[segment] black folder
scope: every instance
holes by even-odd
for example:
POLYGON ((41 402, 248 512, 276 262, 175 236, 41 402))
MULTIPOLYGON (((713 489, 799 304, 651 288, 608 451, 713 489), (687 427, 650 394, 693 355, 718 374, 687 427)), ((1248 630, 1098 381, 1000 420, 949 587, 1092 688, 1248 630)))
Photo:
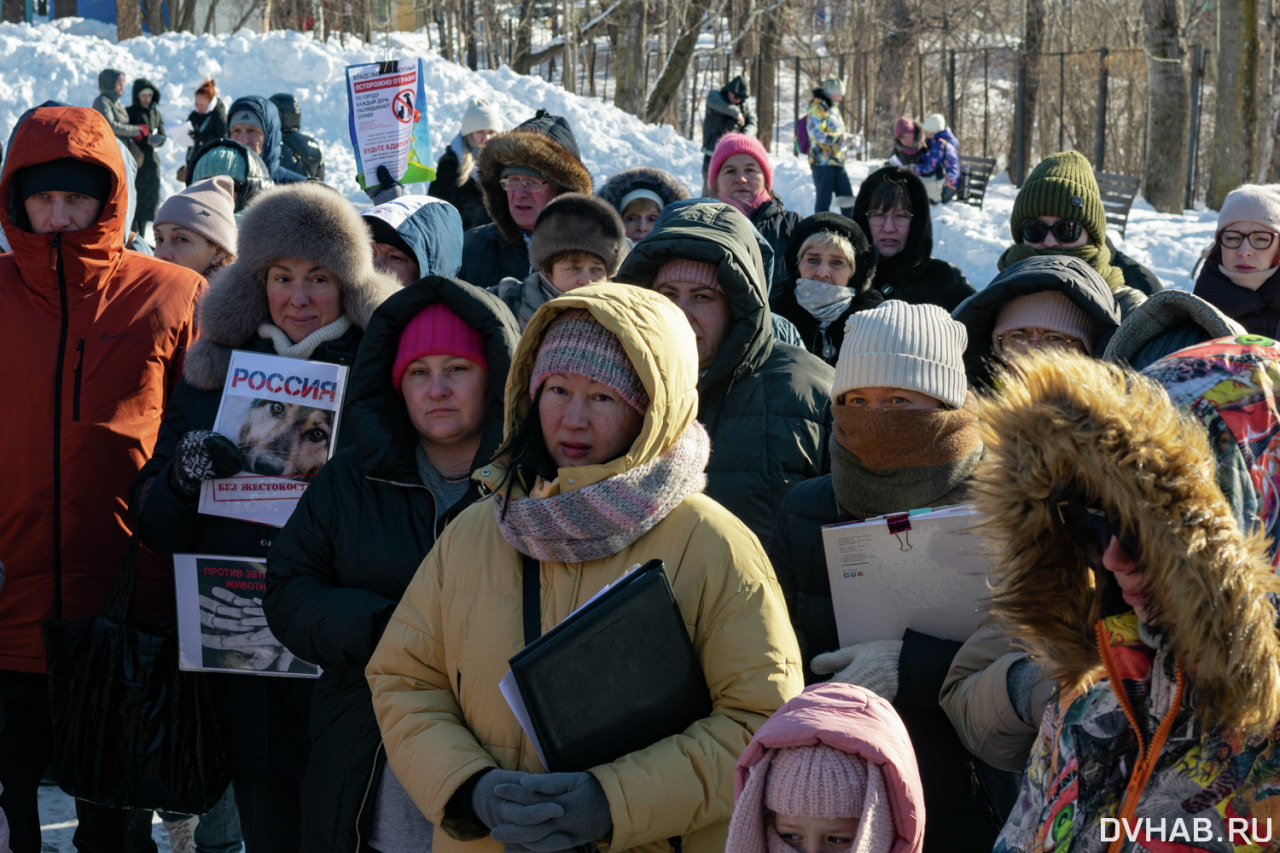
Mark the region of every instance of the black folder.
POLYGON ((626 575, 593 600, 511 658, 509 664, 550 772, 582 771, 606 763, 682 731, 711 712, 711 699, 704 674, 687 631, 661 560, 653 560, 626 575))

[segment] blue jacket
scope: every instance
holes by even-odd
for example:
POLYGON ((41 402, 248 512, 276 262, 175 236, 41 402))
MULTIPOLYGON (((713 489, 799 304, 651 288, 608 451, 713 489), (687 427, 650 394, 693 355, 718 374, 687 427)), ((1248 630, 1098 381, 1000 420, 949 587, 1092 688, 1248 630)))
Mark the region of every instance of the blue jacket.
POLYGON ((420 278, 432 275, 456 278, 462 262, 463 232, 461 214, 452 204, 430 196, 403 196, 364 211, 361 217, 377 219, 391 226, 412 250, 419 267, 420 278))
POLYGON ((932 175, 941 168, 945 174, 946 186, 956 189, 960 174, 957 148, 939 133, 928 140, 926 149, 920 161, 910 167, 917 175, 924 176, 932 175))
POLYGON ((267 98, 260 96, 243 96, 235 100, 228 111, 228 130, 230 126, 230 118, 242 110, 251 112, 259 120, 265 135, 261 157, 268 167, 272 180, 276 183, 287 183, 302 182, 308 180, 306 176, 281 166, 282 132, 277 106, 267 98))

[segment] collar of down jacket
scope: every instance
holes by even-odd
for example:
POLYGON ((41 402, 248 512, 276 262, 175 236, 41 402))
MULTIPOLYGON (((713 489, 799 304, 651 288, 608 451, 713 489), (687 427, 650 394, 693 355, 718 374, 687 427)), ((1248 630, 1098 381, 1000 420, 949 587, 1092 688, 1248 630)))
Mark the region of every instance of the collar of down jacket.
POLYGON ((1280 649, 1273 598, 1280 584, 1271 571, 1263 537, 1243 534, 1216 482, 1216 471, 1203 429, 1184 419, 1159 385, 1135 373, 1074 353, 1043 353, 1018 360, 1018 368, 999 377, 1000 395, 982 398, 978 406, 986 452, 971 484, 972 503, 985 516, 981 529, 996 566, 992 613, 1036 654, 1065 690, 1078 689, 1101 675, 1094 627, 1101 615, 1101 592, 1114 584, 1106 570, 1091 571, 1073 537, 1058 520, 1052 505, 1063 496, 1081 496, 1132 533, 1138 544, 1157 621, 1169 649, 1185 667, 1194 696, 1189 700, 1203 724, 1254 736, 1264 734, 1280 716, 1280 649))
MULTIPOLYGON (((530 383, 537 352, 548 326, 565 310, 586 309, 596 321, 618 337, 651 400, 639 434, 626 454, 605 463, 560 470, 548 493, 538 495, 546 497, 587 486, 653 461, 676 442, 695 421, 698 407, 696 339, 682 312, 667 298, 649 290, 611 283, 602 283, 579 288, 543 305, 532 317, 518 343, 505 389, 504 436, 509 441, 532 410, 530 383)), ((504 454, 475 475, 496 491, 504 479, 510 457, 504 454)), ((509 484, 513 500, 528 495, 521 483, 509 484)))

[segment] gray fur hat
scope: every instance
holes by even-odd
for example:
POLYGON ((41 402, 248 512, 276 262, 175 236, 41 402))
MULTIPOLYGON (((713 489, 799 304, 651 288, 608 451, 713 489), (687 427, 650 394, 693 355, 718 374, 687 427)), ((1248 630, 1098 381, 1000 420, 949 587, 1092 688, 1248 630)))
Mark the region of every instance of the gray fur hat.
POLYGON ((623 223, 617 211, 602 199, 580 193, 569 193, 556 196, 539 214, 532 234, 529 251, 532 264, 541 271, 557 254, 572 251, 584 251, 598 256, 604 260, 610 280, 616 274, 629 248, 623 223))
POLYGON ((401 288, 397 277, 374 269, 369 232, 356 209, 335 190, 315 181, 276 186, 260 194, 245 211, 240 223, 237 260, 214 274, 197 308, 200 336, 187 355, 183 374, 190 384, 206 389, 222 388, 231 351, 258 339, 258 326, 271 320, 266 294, 266 273, 273 262, 290 257, 311 260, 333 273, 341 283, 343 315, 357 328, 365 328, 375 308, 388 296, 401 288))
POLYGON ((624 199, 634 191, 643 189, 650 190, 662 199, 661 207, 665 207, 676 201, 684 200, 690 197, 689 190, 672 174, 662 169, 649 166, 639 166, 620 171, 611 177, 595 193, 621 213, 624 199))

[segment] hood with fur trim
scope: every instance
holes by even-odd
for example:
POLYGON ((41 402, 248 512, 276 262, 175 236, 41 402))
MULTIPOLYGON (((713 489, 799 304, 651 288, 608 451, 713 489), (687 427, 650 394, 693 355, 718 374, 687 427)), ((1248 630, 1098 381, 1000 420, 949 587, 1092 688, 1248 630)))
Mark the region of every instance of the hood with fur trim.
POLYGON ((642 189, 650 190, 663 199, 663 206, 690 198, 689 190, 672 174, 662 169, 650 166, 639 166, 620 171, 609 178, 596 192, 599 197, 611 205, 621 214, 622 199, 635 190, 642 189))
POLYGON ((1020 358, 1017 369, 998 376, 999 394, 978 401, 986 453, 972 483, 972 502, 985 518, 980 530, 999 569, 994 574, 992 612, 1008 631, 1027 644, 1065 691, 1084 688, 1102 673, 1094 630, 1116 583, 1104 568, 1091 569, 1074 535, 1059 521, 1054 504, 1063 499, 1082 500, 1103 511, 1137 543, 1161 640, 1182 663, 1193 691, 1190 702, 1202 724, 1255 736, 1265 734, 1280 716, 1280 651, 1273 594, 1280 590, 1280 581, 1272 574, 1263 536, 1244 536, 1216 482, 1215 468, 1204 430, 1182 417, 1159 385, 1133 372, 1074 353, 1044 352, 1020 358))
POLYGON ((592 193, 591 177, 579 159, 562 145, 543 133, 529 130, 516 129, 496 136, 485 145, 479 157, 479 178, 486 208, 505 241, 514 246, 524 246, 523 234, 510 214, 505 193, 500 184, 503 170, 510 165, 523 165, 534 169, 558 186, 561 192, 592 193))
POLYGON ((197 388, 214 389, 222 387, 232 350, 258 339, 258 326, 271 320, 266 294, 266 272, 274 261, 285 258, 313 259, 340 279, 343 314, 358 328, 365 329, 376 306, 401 287, 396 276, 374 270, 369 232, 358 212, 338 192, 318 182, 277 186, 261 194, 245 212, 239 227, 239 254, 233 263, 214 274, 197 310, 201 336, 186 357, 184 377, 197 388))

